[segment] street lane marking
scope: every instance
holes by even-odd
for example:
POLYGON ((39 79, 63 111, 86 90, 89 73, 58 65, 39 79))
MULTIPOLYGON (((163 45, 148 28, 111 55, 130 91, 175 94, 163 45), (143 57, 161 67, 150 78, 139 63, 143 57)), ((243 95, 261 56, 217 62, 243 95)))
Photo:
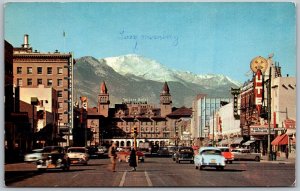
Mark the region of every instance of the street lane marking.
POLYGON ((77 175, 78 177, 78 173, 76 174, 72 177, 72 179, 76 177, 77 175))
POLYGON ((149 177, 147 172, 145 170, 146 181, 147 179, 148 186, 153 186, 153 185, 149 177))
POLYGON ((124 185, 126 175, 127 171, 126 170, 123 174, 121 181, 119 185, 119 187, 123 187, 124 185))

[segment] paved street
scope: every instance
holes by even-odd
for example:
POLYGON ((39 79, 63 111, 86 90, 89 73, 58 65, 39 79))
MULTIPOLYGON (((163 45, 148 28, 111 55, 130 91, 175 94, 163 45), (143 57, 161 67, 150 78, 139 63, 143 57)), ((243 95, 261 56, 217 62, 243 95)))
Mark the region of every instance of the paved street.
POLYGON ((153 187, 218 187, 269 186, 292 186, 295 179, 295 164, 290 162, 277 162, 263 161, 259 162, 249 161, 234 161, 234 163, 226 166, 224 171, 217 171, 213 169, 196 170, 194 164, 186 163, 177 164, 169 158, 153 158, 147 157, 144 163, 139 163, 136 172, 131 172, 128 163, 120 162, 117 163, 117 172, 109 172, 109 159, 91 159, 88 166, 71 166, 71 170, 67 172, 59 170, 51 170, 44 172, 38 172, 33 164, 23 163, 9 164, 5 165, 5 177, 6 185, 10 187, 153 187))

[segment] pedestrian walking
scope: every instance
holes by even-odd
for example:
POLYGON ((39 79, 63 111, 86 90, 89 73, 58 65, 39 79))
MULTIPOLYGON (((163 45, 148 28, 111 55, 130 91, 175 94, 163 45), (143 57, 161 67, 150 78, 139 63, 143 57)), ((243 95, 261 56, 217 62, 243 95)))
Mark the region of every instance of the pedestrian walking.
POLYGON ((132 148, 130 153, 129 166, 132 167, 132 171, 136 171, 137 164, 136 157, 136 152, 134 148, 132 148))
POLYGON ((111 166, 112 166, 111 168, 112 172, 116 172, 116 160, 117 156, 116 151, 116 145, 117 144, 113 143, 112 144, 109 148, 108 154, 110 158, 111 162, 111 166))
POLYGON ((289 148, 287 146, 285 150, 286 159, 288 159, 289 153, 289 148))

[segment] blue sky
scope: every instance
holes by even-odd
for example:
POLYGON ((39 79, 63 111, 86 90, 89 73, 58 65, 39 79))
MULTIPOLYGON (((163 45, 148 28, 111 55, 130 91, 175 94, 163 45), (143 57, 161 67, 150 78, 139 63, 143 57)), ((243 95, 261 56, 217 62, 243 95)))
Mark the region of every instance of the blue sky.
POLYGON ((283 75, 288 74, 296 76, 296 40, 295 9, 293 3, 169 3, 114 3, 7 3, 4 10, 4 39, 14 46, 21 46, 24 34, 29 34, 29 41, 34 50, 45 52, 52 52, 57 49, 61 52, 73 52, 75 57, 90 56, 100 58, 130 54, 138 54, 153 59, 166 66, 177 70, 190 71, 197 74, 223 74, 244 83, 248 78, 245 74, 250 71, 249 65, 252 58, 259 56, 267 57, 270 53, 274 53, 274 60, 279 62, 282 67, 283 75), (66 36, 62 37, 64 31, 66 36))

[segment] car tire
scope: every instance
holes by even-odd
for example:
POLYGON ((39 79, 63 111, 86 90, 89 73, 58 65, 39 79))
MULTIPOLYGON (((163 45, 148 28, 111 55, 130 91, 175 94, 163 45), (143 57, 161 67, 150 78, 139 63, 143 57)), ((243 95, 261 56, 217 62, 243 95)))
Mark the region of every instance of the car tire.
POLYGON ((39 168, 38 169, 37 168, 38 172, 45 172, 46 170, 47 169, 39 168))
POLYGON ((203 168, 205 167, 201 166, 200 165, 199 170, 203 170, 203 168))
POLYGON ((233 162, 234 161, 229 161, 229 164, 232 164, 233 162))
POLYGON ((123 162, 122 161, 119 157, 118 160, 119 162, 123 162))
POLYGON ((260 161, 260 157, 258 156, 256 156, 255 159, 256 162, 259 162, 260 161))
POLYGON ((198 166, 195 166, 195 169, 198 169, 198 166))
POLYGON ((192 164, 195 162, 191 161, 189 162, 192 164))
POLYGON ((180 161, 179 159, 178 163, 182 162, 180 161))

